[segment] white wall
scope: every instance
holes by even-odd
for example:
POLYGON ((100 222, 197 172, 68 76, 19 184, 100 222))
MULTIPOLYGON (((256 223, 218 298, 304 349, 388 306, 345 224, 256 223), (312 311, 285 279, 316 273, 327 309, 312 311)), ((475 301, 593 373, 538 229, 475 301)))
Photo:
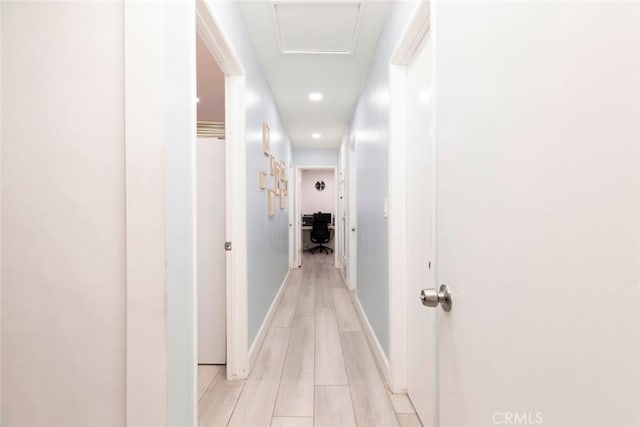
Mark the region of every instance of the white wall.
POLYGON ((388 224, 384 216, 385 200, 388 196, 389 111, 389 63, 391 55, 416 6, 416 1, 395 2, 380 37, 372 62, 367 79, 349 127, 349 140, 355 140, 356 148, 357 222, 357 295, 384 351, 389 355, 388 236, 388 224))
POLYGON ((2 426, 55 425, 78 426, 112 426, 125 424, 125 230, 123 84, 123 3, 65 3, 2 2, 2 230, 2 426))
MULTIPOLYGON (((262 123, 267 122, 270 128, 270 148, 273 155, 279 160, 284 160, 288 168, 292 161, 291 147, 269 87, 251 41, 246 31, 244 20, 236 3, 230 2, 208 1, 207 3, 215 14, 224 32, 230 41, 245 69, 247 100, 246 104, 247 206, 248 290, 248 345, 252 344, 272 302, 289 269, 288 255, 289 251, 289 221, 288 206, 283 210, 276 206, 276 216, 267 217, 267 191, 259 189, 259 170, 265 170, 270 181, 268 158, 262 152, 262 123)), ((289 177, 291 183, 294 177, 289 177)))
POLYGON ((295 165, 300 166, 338 166, 339 148, 307 148, 293 147, 293 160, 295 165))
POLYGON ((312 214, 318 212, 331 213, 336 216, 336 194, 335 169, 310 169, 302 172, 302 179, 300 191, 301 197, 301 214, 312 214), (314 185, 320 181, 324 181, 326 185, 324 191, 318 191, 314 185))
POLYGON ((3 128, 3 223, 14 230, 3 237, 3 314, 12 316, 2 324, 3 372, 13 372, 2 378, 4 421, 7 425, 78 425, 167 424, 167 416, 186 424, 195 422, 194 309, 194 233, 192 185, 193 133, 195 126, 195 25, 193 5, 149 3, 111 3, 11 3, 2 3, 3 121, 13 123, 3 128), (100 400, 87 391, 100 389, 100 400))

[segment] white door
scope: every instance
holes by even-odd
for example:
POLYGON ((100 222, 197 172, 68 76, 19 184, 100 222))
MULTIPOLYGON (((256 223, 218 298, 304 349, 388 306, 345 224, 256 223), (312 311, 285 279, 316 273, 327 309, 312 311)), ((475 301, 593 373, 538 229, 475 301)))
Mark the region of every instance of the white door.
POLYGON ((225 141, 213 138, 197 138, 197 272, 198 294, 198 364, 226 364, 226 255, 224 246, 226 233, 225 184, 225 141))
POLYGON ((424 425, 431 425, 434 419, 435 345, 435 311, 424 309, 418 298, 422 288, 435 288, 433 270, 433 168, 432 99, 432 35, 428 33, 416 52, 412 61, 406 68, 406 131, 407 225, 407 258, 408 344, 407 350, 408 362, 407 390, 417 412, 424 425))
POLYGON ((639 218, 639 88, 638 2, 500 2, 434 2, 435 29, 436 219, 437 284, 445 283, 453 290, 453 310, 428 309, 437 312, 439 376, 439 425, 443 427, 476 427, 502 425, 542 425, 546 427, 615 427, 640 425, 638 406, 639 355, 638 242, 639 218))
POLYGON ((349 141, 348 158, 348 224, 348 258, 347 269, 348 281, 347 285, 350 290, 355 290, 356 286, 357 258, 356 213, 356 161, 355 148, 356 140, 349 141))

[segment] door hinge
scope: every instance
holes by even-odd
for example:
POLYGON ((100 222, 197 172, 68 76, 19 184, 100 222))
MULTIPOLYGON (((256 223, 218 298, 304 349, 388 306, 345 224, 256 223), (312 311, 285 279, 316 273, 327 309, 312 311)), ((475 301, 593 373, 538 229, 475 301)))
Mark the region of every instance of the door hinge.
POLYGON ((231 251, 232 247, 232 245, 230 241, 226 241, 228 242, 225 242, 225 250, 227 251, 231 251))

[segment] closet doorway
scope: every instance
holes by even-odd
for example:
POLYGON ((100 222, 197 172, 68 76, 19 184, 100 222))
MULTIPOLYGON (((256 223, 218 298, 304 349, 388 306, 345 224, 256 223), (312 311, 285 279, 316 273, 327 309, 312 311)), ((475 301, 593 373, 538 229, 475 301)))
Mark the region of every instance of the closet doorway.
POLYGON ((225 76, 201 37, 196 34, 197 94, 196 186, 197 230, 196 234, 197 256, 197 303, 198 351, 197 356, 198 366, 198 393, 200 398, 208 384, 219 372, 226 361, 226 264, 225 243, 226 239, 225 140, 225 76))

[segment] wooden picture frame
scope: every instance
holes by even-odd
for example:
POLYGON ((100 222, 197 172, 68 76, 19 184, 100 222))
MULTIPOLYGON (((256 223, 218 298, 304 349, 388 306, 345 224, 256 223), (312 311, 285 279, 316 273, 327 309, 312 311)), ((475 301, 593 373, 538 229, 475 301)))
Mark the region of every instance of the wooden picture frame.
POLYGON ((284 180, 286 175, 286 166, 285 162, 281 160, 281 161, 278 162, 279 175, 278 178, 279 181, 284 180))
POLYGON ((279 193, 279 199, 280 209, 284 209, 286 205, 285 203, 286 201, 286 197, 284 193, 284 190, 280 189, 278 193, 279 193))
POLYGON ((270 189, 268 191, 268 216, 272 218, 275 214, 275 194, 274 190, 270 189))
POLYGON ((263 152, 266 156, 270 156, 270 129, 266 122, 264 123, 263 124, 263 152))
MULTIPOLYGON (((273 182, 273 190, 276 194, 277 197, 279 194, 280 187, 279 186, 279 182, 280 182, 276 176, 273 182)), ((276 174, 280 173, 277 170, 276 174)))
POLYGON ((260 170, 259 173, 259 188, 262 189, 266 189, 267 187, 267 176, 265 171, 260 170))

